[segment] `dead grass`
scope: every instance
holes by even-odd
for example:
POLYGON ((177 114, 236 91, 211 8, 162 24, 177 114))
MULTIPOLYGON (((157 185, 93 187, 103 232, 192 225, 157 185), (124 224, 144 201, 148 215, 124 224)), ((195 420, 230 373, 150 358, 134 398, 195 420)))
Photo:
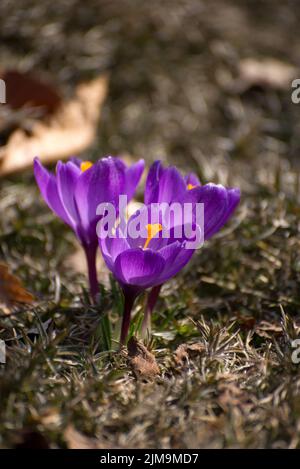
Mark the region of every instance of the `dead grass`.
MULTIPOLYGON (((66 88, 79 79, 107 69, 111 70, 111 87, 98 140, 88 157, 129 152, 150 162, 159 157, 184 169, 197 171, 203 180, 241 186, 243 197, 238 213, 220 235, 207 244, 183 273, 165 286, 153 320, 152 350, 160 368, 160 375, 150 381, 138 379, 133 375, 126 353, 106 352, 101 332, 101 318, 108 313, 115 327, 120 315, 120 295, 114 284, 104 289, 101 304, 95 309, 87 301, 85 277, 65 267, 65 258, 74 251, 75 242, 72 233, 52 216, 39 197, 31 172, 1 181, 0 196, 1 256, 39 299, 37 306, 9 318, 0 317, 0 337, 7 342, 7 366, 0 366, 0 446, 9 447, 18 445, 63 447, 81 444, 102 447, 189 448, 193 447, 242 448, 272 447, 299 448, 300 412, 299 365, 293 364, 291 341, 299 336, 299 274, 300 270, 299 237, 299 166, 297 159, 300 145, 297 115, 299 108, 291 103, 290 91, 253 87, 240 93, 230 86, 237 76, 239 61, 246 57, 268 56, 284 60, 296 66, 299 62, 298 14, 292 3, 252 1, 237 2, 221 0, 208 2, 192 1, 141 3, 135 2, 95 2, 63 1, 58 3, 26 1, 23 7, 11 0, 2 0, 0 8, 0 38, 7 64, 32 63, 66 88), (186 348, 178 359, 178 347, 182 344, 197 344, 186 348)), ((135 312, 142 311, 142 299, 135 312)))

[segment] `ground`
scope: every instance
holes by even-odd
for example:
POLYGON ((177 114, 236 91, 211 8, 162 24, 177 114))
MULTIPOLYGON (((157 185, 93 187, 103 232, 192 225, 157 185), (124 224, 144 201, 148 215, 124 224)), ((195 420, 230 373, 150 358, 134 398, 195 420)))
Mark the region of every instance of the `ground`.
MULTIPOLYGON (((96 308, 89 304, 85 276, 67 267, 66 260, 76 249, 76 241, 70 230, 51 214, 39 195, 31 170, 0 180, 0 252, 3 259, 37 298, 36 306, 24 309, 13 316, 0 316, 0 337, 7 342, 7 364, 0 367, 0 446, 100 447, 201 448, 300 448, 300 367, 292 359, 292 341, 300 336, 299 165, 297 159, 300 148, 299 118, 300 106, 292 103, 290 85, 279 86, 272 83, 249 83, 239 76, 242 60, 272 58, 296 67, 300 63, 299 12, 296 1, 168 0, 163 2, 74 0, 51 2, 1 0, 0 12, 1 66, 31 67, 46 75, 67 94, 78 81, 95 76, 102 71, 110 71, 110 86, 96 142, 84 157, 93 159, 105 154, 130 154, 133 158, 144 157, 148 164, 158 158, 185 171, 196 170, 203 183, 210 181, 240 187, 243 199, 232 221, 199 251, 185 271, 165 285, 153 318, 152 337, 146 340, 160 367, 160 374, 151 379, 141 379, 133 372, 125 350, 118 352, 114 340, 109 352, 103 332, 103 317, 109 316, 114 330, 120 315, 120 293, 112 279, 102 287, 102 300, 96 308)), ((137 320, 143 306, 142 297, 135 310, 137 320)))

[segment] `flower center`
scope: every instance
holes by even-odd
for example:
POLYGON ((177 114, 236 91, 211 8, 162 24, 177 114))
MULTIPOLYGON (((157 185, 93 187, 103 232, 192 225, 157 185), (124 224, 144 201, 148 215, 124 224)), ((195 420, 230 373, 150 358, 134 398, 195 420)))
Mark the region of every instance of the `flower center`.
POLYGON ((162 225, 159 223, 155 224, 150 224, 146 225, 147 233, 147 238, 144 245, 143 249, 146 249, 148 246, 151 240, 155 235, 161 231, 162 231, 162 225))
POLYGON ((89 161, 83 161, 82 163, 81 161, 80 168, 82 172, 83 172, 87 170, 88 169, 93 166, 93 163, 89 161))
POLYGON ((198 186, 189 183, 187 186, 187 189, 190 190, 191 190, 197 187, 198 186))

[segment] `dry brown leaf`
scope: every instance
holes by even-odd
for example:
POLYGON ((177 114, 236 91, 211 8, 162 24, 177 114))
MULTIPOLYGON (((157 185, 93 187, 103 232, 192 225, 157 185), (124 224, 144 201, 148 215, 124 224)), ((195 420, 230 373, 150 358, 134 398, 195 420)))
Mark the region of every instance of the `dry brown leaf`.
POLYGON ((195 344, 182 344, 177 347, 174 358, 175 358, 175 362, 179 365, 181 365, 188 361, 189 358, 194 358, 203 352, 205 349, 204 345, 197 343, 193 343, 195 344))
POLYGON ((136 377, 147 378, 153 378, 160 374, 160 370, 158 366, 155 358, 153 354, 140 342, 133 336, 128 343, 128 352, 130 364, 136 377))
POLYGON ((0 159, 1 163, 0 170, 1 175, 7 174, 30 166, 34 157, 39 156, 42 162, 47 163, 68 157, 73 154, 78 154, 90 146, 94 140, 99 119, 102 105, 107 92, 108 80, 107 74, 90 81, 79 85, 76 90, 74 98, 61 104, 61 105, 53 115, 46 120, 34 122, 30 135, 23 130, 17 129, 11 134, 6 145, 0 148, 0 159))
POLYGON ((43 119, 57 111, 62 102, 61 94, 53 86, 32 74, 18 71, 18 70, 9 69, 7 70, 0 70, 0 78, 5 81, 6 99, 5 106, 0 106, 0 134, 2 145, 5 145, 12 133, 19 128, 24 130, 30 133, 35 122, 39 120, 43 119))
POLYGON ((271 58, 267 58, 260 60, 248 58, 241 61, 239 65, 239 78, 237 84, 237 88, 240 88, 240 91, 244 91, 253 86, 259 86, 281 90, 285 90, 292 85, 290 84, 296 75, 296 68, 290 64, 271 58))
POLYGON ((62 99, 59 92, 52 86, 30 73, 12 69, 10 70, 6 70, 0 71, 0 78, 4 80, 6 89, 6 105, 13 109, 17 110, 24 107, 37 108, 41 110, 45 114, 50 114, 56 111, 61 103, 62 99))
POLYGON ((86 436, 79 432, 70 424, 66 429, 64 433, 64 438, 66 442, 69 449, 109 449, 109 447, 104 444, 101 444, 97 439, 86 436))
POLYGON ((34 299, 33 295, 24 288, 19 278, 9 272, 9 268, 6 264, 0 263, 0 307, 3 307, 4 312, 9 315, 10 309, 6 307, 16 304, 14 303, 23 303, 28 304, 33 303, 34 299))

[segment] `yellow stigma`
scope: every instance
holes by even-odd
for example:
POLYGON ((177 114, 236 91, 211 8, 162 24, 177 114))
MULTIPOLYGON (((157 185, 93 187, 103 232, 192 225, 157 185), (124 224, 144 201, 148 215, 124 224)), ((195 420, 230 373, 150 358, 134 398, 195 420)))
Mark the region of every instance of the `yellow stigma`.
POLYGON ((187 186, 187 189, 190 190, 191 190, 197 187, 198 186, 189 183, 187 186))
POLYGON ((162 231, 162 225, 158 223, 156 224, 150 224, 146 225, 147 231, 147 238, 145 243, 143 249, 146 249, 148 246, 152 238, 156 236, 156 234, 162 231))
POLYGON ((83 161, 80 166, 81 171, 83 172, 87 170, 88 169, 93 166, 93 163, 89 161, 83 161))

